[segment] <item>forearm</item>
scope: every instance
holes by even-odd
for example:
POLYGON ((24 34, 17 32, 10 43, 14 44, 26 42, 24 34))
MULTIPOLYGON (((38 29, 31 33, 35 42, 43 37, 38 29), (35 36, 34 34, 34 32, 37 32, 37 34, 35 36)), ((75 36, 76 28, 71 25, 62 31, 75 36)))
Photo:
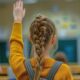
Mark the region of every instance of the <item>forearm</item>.
POLYGON ((13 25, 13 27, 10 39, 10 43, 14 42, 12 41, 16 41, 16 42, 21 44, 23 48, 23 44, 22 33, 22 23, 17 23, 16 21, 13 25))
POLYGON ((15 23, 14 22, 13 27, 10 39, 10 61, 11 63, 14 59, 16 62, 16 64, 19 59, 24 57, 23 54, 23 45, 22 32, 22 24, 20 23, 15 23), (16 60, 17 58, 17 62, 16 60))

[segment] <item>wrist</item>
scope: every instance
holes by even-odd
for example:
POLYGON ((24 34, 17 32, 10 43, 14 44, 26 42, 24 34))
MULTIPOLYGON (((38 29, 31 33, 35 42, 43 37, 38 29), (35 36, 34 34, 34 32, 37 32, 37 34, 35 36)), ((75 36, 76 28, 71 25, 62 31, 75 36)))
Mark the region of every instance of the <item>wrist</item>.
POLYGON ((17 23, 22 23, 22 21, 23 19, 19 17, 14 17, 14 22, 17 23))
POLYGON ((14 20, 14 23, 22 23, 22 20, 14 20))

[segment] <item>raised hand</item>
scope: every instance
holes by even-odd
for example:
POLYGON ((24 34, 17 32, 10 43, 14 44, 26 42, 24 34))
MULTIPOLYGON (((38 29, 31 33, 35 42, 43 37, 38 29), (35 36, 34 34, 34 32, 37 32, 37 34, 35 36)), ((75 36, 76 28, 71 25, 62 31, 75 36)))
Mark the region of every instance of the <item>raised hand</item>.
POLYGON ((14 21, 18 21, 22 22, 23 19, 25 15, 25 8, 23 6, 23 1, 21 0, 17 0, 15 4, 13 6, 13 13, 14 21))

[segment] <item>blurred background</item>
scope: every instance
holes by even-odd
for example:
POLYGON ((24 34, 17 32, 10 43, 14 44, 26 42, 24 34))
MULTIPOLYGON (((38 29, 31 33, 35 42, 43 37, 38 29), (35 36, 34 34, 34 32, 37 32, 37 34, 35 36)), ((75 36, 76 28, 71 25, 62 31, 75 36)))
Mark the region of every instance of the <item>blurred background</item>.
MULTIPOLYGON (((80 0, 24 0, 24 5, 26 9, 26 15, 23 22, 23 32, 24 46, 24 55, 27 57, 25 58, 29 58, 31 54, 31 45, 29 41, 28 40, 29 28, 31 21, 35 18, 33 17, 37 16, 35 15, 40 13, 45 15, 53 21, 56 26, 57 30, 58 40, 58 44, 56 44, 55 50, 54 50, 50 53, 52 56, 52 57, 56 56, 53 54, 57 54, 57 52, 61 52, 64 53, 67 59, 73 75, 74 80, 80 80, 80 0)), ((9 57, 9 38, 10 36, 13 23, 13 3, 17 0, 0 0, 0 80, 16 80, 14 75, 9 65, 8 59, 9 57)))

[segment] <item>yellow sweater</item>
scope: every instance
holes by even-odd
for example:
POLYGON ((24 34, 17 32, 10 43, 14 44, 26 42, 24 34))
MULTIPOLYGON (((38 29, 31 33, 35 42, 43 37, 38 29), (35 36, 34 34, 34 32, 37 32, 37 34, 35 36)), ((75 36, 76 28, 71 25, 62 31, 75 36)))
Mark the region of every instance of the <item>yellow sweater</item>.
MULTIPOLYGON (((25 65, 24 63, 25 59, 23 52, 23 46, 22 31, 22 24, 20 23, 14 23, 13 26, 12 33, 10 39, 10 55, 9 60, 11 68, 12 66, 13 71, 16 76, 17 80, 29 80, 29 77, 26 70, 25 65)), ((69 67, 65 64, 62 64, 55 76, 54 79, 55 80, 73 80, 72 77, 69 67)), ((43 68, 41 72, 41 77, 45 77, 44 78, 48 75, 48 73, 51 67, 55 62, 55 60, 51 58, 46 58, 45 62, 44 60, 43 68)), ((35 59, 36 58, 32 58, 31 61, 31 63, 34 70, 36 64, 35 59)))

